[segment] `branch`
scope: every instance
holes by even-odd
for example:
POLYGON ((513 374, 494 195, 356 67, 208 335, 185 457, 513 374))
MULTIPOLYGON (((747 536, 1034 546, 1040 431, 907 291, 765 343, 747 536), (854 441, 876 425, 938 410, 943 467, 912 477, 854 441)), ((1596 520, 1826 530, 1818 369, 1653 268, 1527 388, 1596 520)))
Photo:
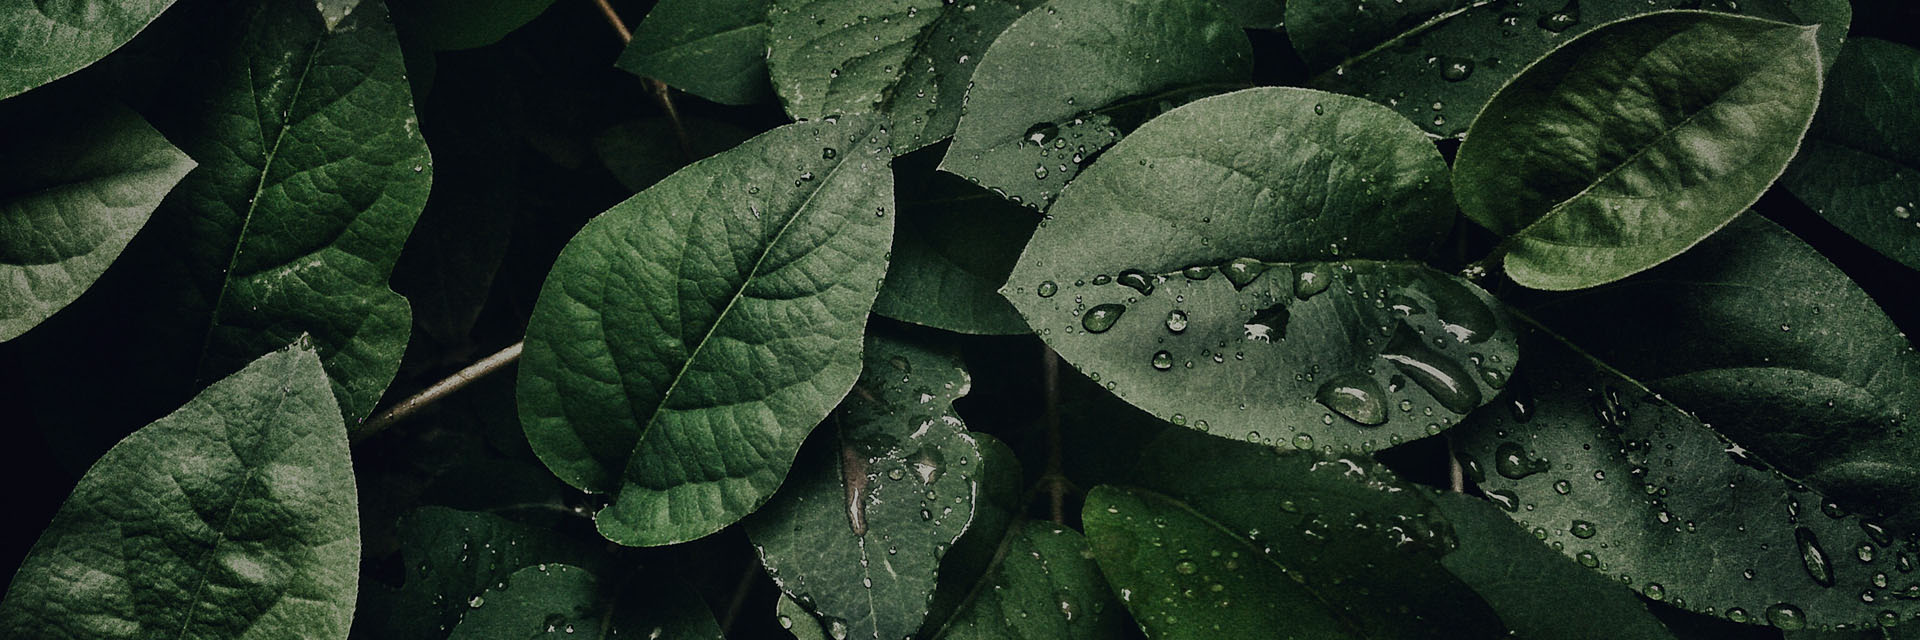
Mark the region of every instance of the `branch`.
POLYGON ((1062 437, 1059 410, 1059 359, 1057 353, 1043 345, 1042 363, 1043 367, 1045 402, 1044 420, 1047 428, 1048 456, 1043 481, 1048 493, 1051 520, 1057 525, 1065 526, 1064 499, 1067 482, 1062 469, 1062 437))
POLYGON ((460 370, 447 378, 361 422, 351 434, 350 440, 356 444, 411 416, 415 413, 483 377, 517 361, 522 353, 524 342, 518 342, 504 349, 460 370))
MULTIPOLYGON (((643 82, 648 86, 654 98, 659 104, 668 118, 674 130, 684 161, 690 162, 695 159, 692 145, 672 98, 670 88, 662 81, 649 77, 642 77, 643 82)), ((625 24, 608 0, 593 0, 605 18, 624 44, 630 44, 633 37, 632 32, 625 24)))

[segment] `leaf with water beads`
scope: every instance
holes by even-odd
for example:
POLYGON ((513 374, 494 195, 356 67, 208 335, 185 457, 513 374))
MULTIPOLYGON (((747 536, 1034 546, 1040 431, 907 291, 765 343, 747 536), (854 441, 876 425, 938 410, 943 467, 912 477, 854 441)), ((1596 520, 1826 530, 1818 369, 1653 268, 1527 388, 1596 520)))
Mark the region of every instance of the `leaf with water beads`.
POLYGON ((389 601, 387 619, 360 619, 355 626, 359 631, 390 638, 422 638, 443 636, 455 626, 476 597, 483 600, 488 590, 504 584, 515 571, 542 563, 565 563, 591 572, 599 569, 603 559, 600 550, 547 529, 517 523, 489 513, 463 511, 435 506, 418 508, 400 520, 399 531, 405 582, 389 601))
POLYGON ((1111 150, 1068 190, 1036 234, 1002 290, 1038 335, 1072 364, 1126 401, 1174 423, 1230 438, 1352 451, 1385 447, 1437 433, 1499 392, 1517 356, 1513 335, 1493 298, 1470 283, 1411 261, 1425 254, 1451 222, 1442 159, 1411 124, 1364 100, 1309 90, 1251 89, 1199 101, 1155 119, 1111 150), (1220 136, 1230 126, 1269 132, 1259 136, 1220 136))
POLYGON ((838 414, 810 441, 789 481, 769 504, 745 521, 746 530, 774 583, 831 627, 842 629, 834 636, 881 640, 909 636, 921 627, 936 584, 941 559, 973 520, 982 460, 978 446, 955 412, 951 403, 968 392, 972 381, 956 357, 901 340, 872 336, 867 342, 864 373, 838 414))
POLYGON ((607 638, 618 637, 722 640, 723 634, 703 601, 681 581, 671 576, 633 576, 622 579, 604 579, 585 569, 564 564, 550 563, 523 568, 471 601, 448 640, 507 640, 558 637, 607 638))
POLYGON ((1523 412, 1495 405, 1478 412, 1456 433, 1468 474, 1513 519, 1575 562, 1627 584, 1649 599, 1736 622, 1799 629, 1866 628, 1897 623, 1920 614, 1920 575, 1914 575, 1915 538, 1892 531, 1875 520, 1845 513, 1821 496, 1778 472, 1692 416, 1543 335, 1528 344, 1528 359, 1512 397, 1523 412), (1488 463, 1506 446, 1518 446, 1533 463, 1522 472, 1488 463))

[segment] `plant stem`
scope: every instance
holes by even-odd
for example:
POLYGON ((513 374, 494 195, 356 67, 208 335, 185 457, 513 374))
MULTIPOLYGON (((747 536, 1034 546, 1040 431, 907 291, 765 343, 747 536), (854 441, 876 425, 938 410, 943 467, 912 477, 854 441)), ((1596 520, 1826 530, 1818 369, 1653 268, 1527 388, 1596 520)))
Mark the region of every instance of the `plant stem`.
MULTIPOLYGON (((672 98, 670 88, 662 81, 649 77, 642 77, 643 82, 649 87, 652 95, 664 111, 672 126, 684 161, 690 162, 695 159, 691 142, 672 98)), ((631 43, 633 35, 608 0, 593 0, 624 45, 631 43)))
POLYGON ((522 353, 524 342, 517 342, 458 371, 447 378, 405 399, 370 418, 363 421, 350 434, 351 442, 358 443, 409 417, 423 408, 461 389, 479 379, 517 361, 522 353))
POLYGON ((1059 359, 1057 353, 1042 344, 1042 363, 1045 407, 1043 420, 1047 429, 1048 453, 1045 472, 1042 479, 1048 493, 1051 520, 1057 525, 1064 525, 1064 496, 1067 484, 1062 469, 1062 450, 1063 446, 1059 410, 1059 359))
POLYGON ((742 609, 745 601, 752 591, 756 575, 760 571, 753 561, 749 561, 738 582, 735 590, 723 618, 720 622, 722 636, 724 637, 728 634, 742 609))

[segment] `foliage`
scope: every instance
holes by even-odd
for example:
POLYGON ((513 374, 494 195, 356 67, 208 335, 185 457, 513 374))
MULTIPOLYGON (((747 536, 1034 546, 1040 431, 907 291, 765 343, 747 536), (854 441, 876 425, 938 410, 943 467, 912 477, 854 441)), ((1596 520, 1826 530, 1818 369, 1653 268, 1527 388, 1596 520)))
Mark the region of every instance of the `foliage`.
POLYGON ((44 638, 765 638, 894 640, 1200 638, 1900 638, 1920 631, 1920 351, 1920 61, 1912 3, 1830 0, 354 0, 312 3, 46 0, 0 10, 0 375, 15 454, 16 572, 0 606, 0 636, 44 638))

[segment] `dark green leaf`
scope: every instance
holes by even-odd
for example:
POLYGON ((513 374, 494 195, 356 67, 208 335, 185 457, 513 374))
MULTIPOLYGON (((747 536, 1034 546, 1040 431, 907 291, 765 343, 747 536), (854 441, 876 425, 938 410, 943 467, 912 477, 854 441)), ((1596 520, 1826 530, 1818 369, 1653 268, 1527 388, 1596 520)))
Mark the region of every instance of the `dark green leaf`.
POLYGON ((809 613, 805 608, 783 592, 779 597, 776 607, 777 623, 797 640, 829 640, 830 637, 822 622, 809 613))
POLYGON ((888 273, 873 312, 898 320, 965 334, 1009 335, 1029 332, 1016 311, 997 292, 1040 220, 1034 214, 948 174, 935 174, 914 200, 903 199, 888 273))
POLYGON ((1122 607, 1109 590, 1090 556, 1086 539, 1076 531, 1048 523, 1024 521, 1010 527, 987 571, 973 587, 952 617, 927 637, 941 640, 1101 640, 1124 637, 1125 621, 1122 607))
POLYGON ((621 184, 635 192, 646 189, 685 165, 732 148, 752 137, 752 132, 727 122, 687 117, 682 119, 682 125, 694 147, 690 151, 694 157, 688 157, 679 147, 678 135, 671 120, 662 117, 632 120, 606 129, 594 137, 593 146, 601 161, 621 184))
POLYGON ((875 337, 867 339, 862 377, 828 429, 820 430, 780 493, 744 524, 762 562, 781 589, 818 615, 840 640, 850 637, 885 639, 908 637, 921 626, 937 581, 940 558, 968 527, 974 514, 982 466, 979 447, 951 406, 971 388, 971 380, 958 358, 899 340, 875 337))
POLYGON ((0 634, 20 638, 203 638, 280 637, 345 638, 353 614, 360 549, 355 489, 344 427, 319 359, 305 340, 263 357, 209 388, 179 410, 134 433, 113 448, 86 473, 20 567, 0 609, 0 634))
POLYGON ((1016 202, 1043 210, 1084 165, 1142 121, 1188 101, 1248 80, 1252 51, 1244 34, 1224 11, 1209 2, 1186 0, 1056 0, 1018 20, 1000 34, 982 58, 966 97, 966 108, 940 169, 961 175, 1016 202))
POLYGON ((1849 41, 1826 81, 1821 107, 1795 161, 1781 179, 1782 185, 1821 215, 1867 245, 1913 268, 1920 269, 1920 50, 1868 37, 1849 41))
POLYGON ((1664 12, 1607 25, 1554 51, 1493 96, 1461 147, 1454 168, 1454 190, 1464 212, 1476 222, 1502 236, 1506 273, 1523 286, 1552 290, 1579 289, 1617 280, 1670 259, 1719 229, 1754 202, 1784 170, 1818 103, 1821 70, 1814 28, 1703 12, 1664 12))
POLYGON ((1011 526, 1017 523, 1024 510, 1025 487, 1020 462, 1013 451, 1004 443, 984 433, 973 433, 981 457, 973 503, 974 512, 965 532, 942 559, 937 588, 927 606, 927 616, 919 637, 931 637, 935 630, 946 622, 971 594, 990 568, 1011 526))
POLYGON ((434 51, 467 49, 493 44, 544 12, 555 0, 396 0, 393 4, 393 13, 409 36, 418 37, 427 48, 434 51))
POLYGON ((1425 254, 1451 223, 1442 158, 1410 123, 1365 100, 1304 89, 1259 88, 1201 100, 1152 121, 1115 147, 1069 189, 1031 241, 1003 291, 1036 332, 1066 360, 1134 405, 1172 422, 1229 438, 1345 450, 1380 448, 1439 432, 1495 394, 1515 361, 1515 340, 1490 296, 1467 282, 1407 260, 1425 254), (1263 131, 1262 135, 1222 135, 1225 130, 1263 131))
POLYGON ((759 103, 771 95, 766 68, 767 0, 661 0, 638 26, 616 66, 635 74, 655 78, 669 85, 722 104, 741 105, 759 103))
POLYGON ((697 596, 675 580, 641 576, 618 582, 601 579, 585 569, 564 564, 543 564, 524 568, 464 606, 469 606, 449 640, 510 640, 576 636, 587 638, 627 637, 718 640, 723 637, 715 620, 697 596))
POLYGON ((1848 27, 1852 13, 1847 0, 1543 0, 1536 2, 1491 2, 1462 0, 1296 0, 1287 3, 1287 32, 1299 53, 1320 75, 1313 83, 1318 87, 1367 98, 1390 106, 1438 137, 1462 137, 1491 96, 1517 74, 1558 46, 1610 22, 1667 9, 1691 8, 1748 15, 1785 22, 1822 25, 1818 39, 1826 64, 1831 64, 1848 27))
POLYGON ((1765 465, 1753 452, 1634 383, 1609 372, 1542 334, 1528 344, 1528 359, 1519 373, 1533 392, 1515 397, 1516 410, 1498 406, 1478 413, 1457 433, 1473 479, 1520 524, 1569 557, 1635 589, 1649 599, 1738 622, 1773 625, 1787 630, 1852 625, 1857 628, 1898 621, 1920 611, 1910 552, 1895 544, 1899 535, 1859 516, 1845 514, 1820 495, 1765 465))
POLYGON ((76 299, 107 269, 146 222, 167 192, 196 164, 133 112, 116 104, 76 108, 71 103, 43 103, 40 94, 0 104, 0 125, 16 134, 0 138, 0 217, 0 342, 21 335, 76 299))
POLYGON ((1551 298, 1532 306, 1541 320, 1601 360, 1661 393, 1784 472, 1852 508, 1898 516, 1908 527, 1920 523, 1920 443, 1906 434, 1920 409, 1920 357, 1899 329, 1862 289, 1803 241, 1761 217, 1748 215, 1667 265, 1613 285, 1572 296, 1551 298))
POLYGON ((1285 28, 1285 0, 1213 0, 1218 4, 1231 16, 1236 24, 1245 28, 1279 30, 1285 28))
POLYGON ((407 581, 392 598, 391 618, 386 621, 385 636, 393 638, 444 638, 478 598, 507 581, 516 571, 542 563, 565 563, 593 570, 602 564, 599 552, 591 546, 563 537, 550 530, 516 523, 492 514, 429 506, 415 510, 400 521, 401 551, 407 581))
POLYGON ((1587 640, 1595 630, 1588 621, 1604 621, 1607 639, 1673 640, 1673 636, 1623 584, 1582 568, 1574 561, 1541 544, 1491 504, 1461 494, 1447 493, 1434 498, 1439 513, 1453 525, 1460 546, 1441 559, 1442 565, 1487 600, 1516 637, 1537 640, 1587 640))
POLYGON ((173 0, 38 0, 33 2, 10 2, 0 8, 0 99, 11 97, 84 68, 125 44, 173 4, 173 0))
POLYGON ((699 538, 736 521, 765 502, 784 479, 801 442, 852 386, 860 369, 861 336, 882 275, 892 225, 890 155, 878 123, 855 117, 784 126, 682 170, 593 220, 562 250, 530 319, 518 393, 520 418, 535 452, 563 481, 588 491, 614 493, 614 501, 595 516, 602 535, 628 545, 662 545, 699 538))

